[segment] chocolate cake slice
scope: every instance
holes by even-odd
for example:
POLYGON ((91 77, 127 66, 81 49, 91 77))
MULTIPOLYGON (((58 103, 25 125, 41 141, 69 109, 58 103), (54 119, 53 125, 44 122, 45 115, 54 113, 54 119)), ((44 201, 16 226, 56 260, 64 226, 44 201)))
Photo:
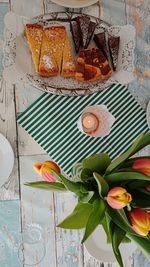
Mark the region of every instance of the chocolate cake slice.
POLYGON ((90 18, 87 16, 78 16, 77 19, 77 21, 79 29, 80 38, 81 42, 81 46, 84 48, 86 47, 88 36, 89 29, 90 23, 90 18))
POLYGON ((95 30, 96 24, 95 22, 90 21, 90 25, 89 26, 87 39, 86 43, 85 48, 87 48, 89 44, 95 30))
POLYGON ((94 35, 94 38, 93 38, 98 48, 103 51, 104 54, 107 59, 108 59, 108 53, 109 55, 108 51, 106 39, 105 32, 104 31, 97 34, 94 35))
POLYGON ((110 55, 112 63, 113 70, 116 71, 117 64, 118 62, 119 46, 120 42, 120 38, 119 36, 117 37, 113 36, 109 36, 108 39, 108 43, 110 55))
POLYGON ((97 67, 98 69, 99 67, 100 75, 100 80, 105 80, 109 78, 111 76, 112 72, 111 68, 110 67, 109 63, 107 59, 103 53, 102 50, 95 48, 92 49, 93 57, 93 66, 97 67))
POLYGON ((78 27, 78 24, 76 20, 72 20, 70 23, 70 26, 72 34, 75 47, 76 53, 78 53, 80 46, 80 35, 78 27))

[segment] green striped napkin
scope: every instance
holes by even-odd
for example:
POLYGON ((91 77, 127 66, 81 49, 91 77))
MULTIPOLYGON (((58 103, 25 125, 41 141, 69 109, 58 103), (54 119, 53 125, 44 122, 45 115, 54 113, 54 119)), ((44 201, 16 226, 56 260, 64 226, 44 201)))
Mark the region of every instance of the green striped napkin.
POLYGON ((73 97, 67 96, 62 96, 45 93, 39 98, 18 117, 18 122, 41 146, 50 156, 54 161, 58 163, 65 172, 69 174, 73 165, 82 159, 97 152, 108 152, 111 158, 113 159, 128 148, 137 136, 142 132, 146 132, 149 130, 146 119, 146 115, 145 113, 128 90, 126 86, 115 84, 110 87, 110 88, 91 95, 77 96, 73 97), (95 138, 82 134, 77 127, 77 121, 83 110, 86 106, 95 104, 105 104, 116 119, 110 134, 108 136, 101 138, 95 138))

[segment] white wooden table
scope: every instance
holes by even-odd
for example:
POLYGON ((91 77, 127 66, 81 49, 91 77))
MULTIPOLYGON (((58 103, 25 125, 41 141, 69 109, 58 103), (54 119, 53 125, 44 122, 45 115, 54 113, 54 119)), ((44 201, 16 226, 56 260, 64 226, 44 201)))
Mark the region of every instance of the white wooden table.
MULTIPOLYGON (((3 54, 2 47, 5 36, 4 32, 4 17, 7 12, 12 11, 20 15, 25 16, 32 17, 37 15, 54 11, 62 11, 65 9, 54 4, 49 0, 0 0, 0 132, 6 136, 12 145, 15 155, 15 163, 13 171, 9 178, 0 189, 0 267, 13 267, 28 266, 19 262, 18 255, 18 250, 22 240, 22 233, 27 225, 37 224, 43 229, 43 241, 45 250, 45 255, 40 264, 33 265, 37 267, 96 267, 104 265, 91 258, 80 244, 81 236, 81 232, 73 231, 64 231, 54 226, 70 212, 76 200, 72 194, 55 194, 31 189, 24 186, 24 182, 36 180, 36 174, 33 169, 33 164, 39 161, 43 161, 48 159, 48 157, 39 145, 20 127, 16 123, 16 116, 20 113, 43 93, 32 87, 25 87, 21 84, 17 85, 9 85, 3 80, 2 75, 3 67, 2 60, 3 54)), ((128 23, 132 24, 136 27, 137 35, 137 41, 135 53, 135 68, 136 80, 128 86, 131 91, 145 109, 150 96, 149 86, 150 70, 148 63, 150 49, 148 45, 148 32, 150 0, 103 0, 101 3, 101 13, 100 10, 100 2, 90 7, 79 10, 85 13, 98 16, 112 24, 122 25, 128 23)), ((149 267, 150 263, 138 252, 134 258, 133 267, 149 267)), ((24 247, 24 263, 29 262, 30 254, 28 247, 24 247)), ((41 244, 39 243, 36 248, 37 252, 41 250, 41 244)))

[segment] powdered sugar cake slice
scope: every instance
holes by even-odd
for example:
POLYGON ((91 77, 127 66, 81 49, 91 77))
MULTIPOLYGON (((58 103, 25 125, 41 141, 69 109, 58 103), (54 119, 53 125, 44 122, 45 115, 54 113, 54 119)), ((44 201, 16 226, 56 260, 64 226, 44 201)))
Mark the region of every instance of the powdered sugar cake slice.
POLYGON ((43 36, 41 50, 39 66, 39 71, 38 71, 40 75, 45 77, 56 76, 58 73, 59 72, 57 64, 54 57, 52 53, 51 45, 46 36, 44 32, 43 31, 43 36))
POLYGON ((47 38, 50 43, 51 49, 54 57, 58 66, 59 70, 60 71, 61 71, 61 67, 63 51, 65 43, 66 37, 66 31, 64 26, 50 26, 52 27, 48 27, 44 28, 44 32, 47 38))
POLYGON ((65 45, 63 51, 63 56, 62 69, 61 76, 64 77, 73 77, 75 74, 76 68, 72 52, 72 50, 69 39, 67 34, 66 33, 66 38, 65 45))
POLYGON ((26 24, 25 28, 25 32, 27 39, 32 55, 33 61, 35 66, 36 72, 38 72, 38 68, 39 64, 40 53, 42 41, 43 31, 43 27, 41 25, 35 24, 26 24))

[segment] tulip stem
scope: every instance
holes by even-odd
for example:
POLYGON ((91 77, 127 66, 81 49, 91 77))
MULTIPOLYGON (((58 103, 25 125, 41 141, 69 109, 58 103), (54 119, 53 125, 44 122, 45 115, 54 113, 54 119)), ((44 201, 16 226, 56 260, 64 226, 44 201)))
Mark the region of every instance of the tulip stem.
POLYGON ((127 204, 127 209, 130 213, 131 210, 131 208, 130 204, 127 204))

